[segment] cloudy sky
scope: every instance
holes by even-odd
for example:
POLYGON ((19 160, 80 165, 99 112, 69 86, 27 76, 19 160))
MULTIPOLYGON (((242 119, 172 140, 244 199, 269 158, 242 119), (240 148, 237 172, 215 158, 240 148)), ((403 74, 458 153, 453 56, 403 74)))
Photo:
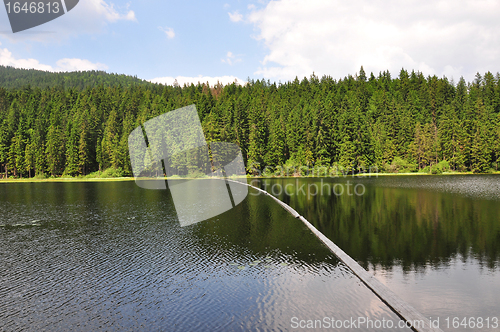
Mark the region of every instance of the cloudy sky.
POLYGON ((52 71, 65 71, 98 69, 171 84, 176 77, 179 83, 192 81, 231 82, 237 79, 243 82, 249 77, 283 81, 310 76, 314 71, 318 76, 329 75, 337 79, 358 72, 362 64, 367 72, 389 71, 396 77, 401 68, 420 71, 427 75, 446 76, 457 80, 462 76, 471 82, 476 72, 500 72, 500 0, 360 0, 344 1, 328 0, 226 1, 104 0, 81 0, 75 8, 60 18, 23 32, 12 33, 5 8, 0 8, 0 64, 23 68, 33 68, 52 71))

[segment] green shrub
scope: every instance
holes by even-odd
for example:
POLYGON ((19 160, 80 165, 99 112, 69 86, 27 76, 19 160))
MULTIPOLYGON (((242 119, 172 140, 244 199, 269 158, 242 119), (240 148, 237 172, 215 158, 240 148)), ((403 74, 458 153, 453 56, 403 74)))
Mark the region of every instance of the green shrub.
POLYGON ((419 173, 430 173, 430 166, 426 166, 420 170, 419 173))
POLYGON ((265 167, 263 172, 262 175, 262 176, 266 177, 270 177, 275 176, 277 172, 276 172, 274 168, 270 167, 265 167))
POLYGON ((286 176, 301 176, 307 173, 302 171, 300 163, 295 159, 296 158, 290 157, 285 163, 283 167, 283 170, 286 176))
POLYGON ((338 163, 333 163, 329 170, 329 175, 335 177, 340 177, 352 174, 352 170, 350 167, 348 168, 343 167, 343 166, 338 163))
POLYGON ((441 174, 443 173, 441 169, 436 165, 433 165, 431 168, 431 174, 441 174))
POLYGON ((124 176, 122 168, 120 168, 120 167, 116 169, 111 167, 103 171, 100 176, 102 178, 113 178, 122 177, 124 176))
POLYGON ((190 178, 201 178, 206 177, 206 174, 197 169, 193 169, 189 171, 187 177, 190 178))
POLYGON ((449 161, 444 160, 436 164, 431 167, 431 173, 434 174, 441 174, 450 170, 450 166, 448 162, 449 161))
POLYGON ((416 164, 413 164, 400 157, 395 157, 392 163, 388 168, 389 172, 394 173, 404 173, 413 172, 416 170, 417 166, 416 164))
POLYGON ((85 178, 98 178, 100 177, 102 172, 98 171, 94 172, 93 172, 85 176, 85 178))

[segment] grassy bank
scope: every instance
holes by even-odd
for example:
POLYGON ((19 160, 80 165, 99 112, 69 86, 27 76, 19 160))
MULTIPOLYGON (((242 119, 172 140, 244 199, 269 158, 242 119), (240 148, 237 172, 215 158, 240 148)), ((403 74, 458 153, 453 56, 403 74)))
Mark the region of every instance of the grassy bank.
MULTIPOLYGON (((128 177, 124 176, 118 177, 98 177, 89 175, 87 176, 83 176, 71 177, 67 176, 43 178, 38 177, 32 178, 16 178, 0 179, 0 183, 28 183, 51 182, 103 182, 126 181, 134 181, 135 177, 128 177)), ((484 173, 479 174, 471 172, 446 172, 439 174, 419 173, 414 172, 410 173, 362 173, 353 175, 351 174, 346 174, 320 176, 246 176, 250 179, 271 178, 311 178, 315 177, 332 178, 361 177, 360 178, 366 177, 391 176, 423 176, 427 175, 440 176, 467 175, 500 175, 500 172, 484 173)), ((175 176, 169 180, 181 179, 185 180, 190 179, 196 179, 191 177, 183 177, 175 176)))
POLYGON ((64 175, 60 176, 55 176, 38 175, 32 178, 16 178, 10 177, 6 179, 0 179, 0 183, 25 182, 95 182, 118 181, 123 181, 134 180, 134 177, 125 176, 123 172, 120 168, 116 169, 112 168, 109 168, 103 171, 97 171, 84 176, 81 175, 77 176, 64 175))
POLYGON ((102 182, 125 181, 132 181, 135 179, 132 177, 127 177, 105 178, 98 178, 76 177, 56 177, 52 178, 27 178, 17 179, 13 178, 5 179, 0 179, 0 183, 28 183, 49 182, 102 182))

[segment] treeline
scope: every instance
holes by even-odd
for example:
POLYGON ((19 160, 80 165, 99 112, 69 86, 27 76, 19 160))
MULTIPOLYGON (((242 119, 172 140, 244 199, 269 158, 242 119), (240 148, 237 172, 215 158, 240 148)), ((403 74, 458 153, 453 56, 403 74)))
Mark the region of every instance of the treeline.
POLYGON ((168 111, 192 104, 196 104, 207 140, 234 142, 241 147, 249 171, 285 165, 292 166, 334 165, 357 171, 375 166, 382 171, 400 172, 448 168, 459 171, 486 172, 497 169, 500 156, 500 75, 487 73, 483 76, 478 74, 473 82, 467 83, 462 78, 455 84, 446 78, 426 77, 421 73, 402 70, 397 78, 391 78, 389 71, 367 77, 362 67, 358 74, 338 80, 325 76, 321 78, 313 76, 278 85, 264 80, 250 81, 245 85, 210 86, 202 84, 181 87, 157 85, 108 86, 100 85, 83 89, 59 87, 39 88, 0 89, 0 171, 4 176, 27 177, 37 174, 58 175, 83 175, 108 168, 121 169, 125 175, 131 175, 128 151, 128 134, 149 119, 168 111))
POLYGON ((107 73, 103 71, 63 72, 50 72, 32 69, 20 69, 8 66, 4 66, 0 65, 0 86, 6 88, 21 88, 26 86, 37 87, 43 89, 58 86, 65 88, 76 88, 80 90, 89 87, 94 87, 98 85, 109 86, 115 86, 119 85, 127 87, 133 85, 153 85, 150 82, 130 76, 120 74, 107 73))

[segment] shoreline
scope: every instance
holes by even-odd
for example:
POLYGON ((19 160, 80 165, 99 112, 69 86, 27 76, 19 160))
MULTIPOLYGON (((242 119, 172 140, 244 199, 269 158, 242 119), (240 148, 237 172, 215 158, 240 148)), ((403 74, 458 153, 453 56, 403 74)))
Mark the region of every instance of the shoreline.
POLYGON ((132 177, 128 177, 106 178, 91 178, 65 177, 63 178, 53 178, 39 179, 33 178, 11 179, 0 179, 0 183, 31 183, 54 182, 111 182, 128 181, 132 181, 135 179, 132 177))
MULTIPOLYGON (((370 178, 384 176, 443 176, 466 175, 500 175, 500 170, 499 172, 487 173, 457 172, 445 172, 441 174, 417 173, 373 173, 349 174, 342 174, 334 176, 330 175, 324 176, 247 176, 247 179, 257 179, 302 178, 370 178)), ((55 182, 112 182, 131 181, 135 181, 134 177, 99 178, 98 178, 60 177, 62 178, 53 178, 39 179, 33 178, 11 179, 0 179, 0 183, 32 183, 55 182)), ((168 180, 182 180, 203 179, 207 179, 205 178, 176 177, 168 180)), ((243 178, 241 177, 231 177, 228 179, 235 178, 243 178)))

